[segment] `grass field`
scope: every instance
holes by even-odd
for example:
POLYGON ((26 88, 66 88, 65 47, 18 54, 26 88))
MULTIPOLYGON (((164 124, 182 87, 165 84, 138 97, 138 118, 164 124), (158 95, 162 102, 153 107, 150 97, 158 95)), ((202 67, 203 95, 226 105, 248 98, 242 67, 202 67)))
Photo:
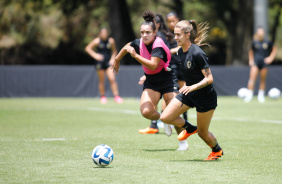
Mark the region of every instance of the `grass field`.
MULTIPOLYGON (((188 138, 189 150, 182 152, 175 151, 178 146, 175 130, 170 138, 165 135, 163 129, 156 135, 142 135, 138 133, 138 129, 144 128, 149 125, 149 121, 143 118, 139 111, 139 99, 127 98, 123 104, 116 104, 111 98, 106 105, 101 105, 98 99, 84 98, 40 98, 0 99, 0 183, 119 183, 123 184, 132 183, 152 183, 156 184, 163 183, 256 183, 282 183, 282 99, 276 100, 267 99, 266 103, 260 105, 256 99, 246 104, 236 97, 219 97, 218 104, 210 129, 216 136, 221 146, 224 150, 224 156, 217 161, 209 162, 202 161, 210 154, 210 149, 196 134, 188 138), (114 149, 114 159, 112 164, 105 168, 98 168, 91 160, 92 149, 98 144, 106 144, 114 149)), ((190 122, 195 123, 195 110, 191 109, 188 114, 190 122)))

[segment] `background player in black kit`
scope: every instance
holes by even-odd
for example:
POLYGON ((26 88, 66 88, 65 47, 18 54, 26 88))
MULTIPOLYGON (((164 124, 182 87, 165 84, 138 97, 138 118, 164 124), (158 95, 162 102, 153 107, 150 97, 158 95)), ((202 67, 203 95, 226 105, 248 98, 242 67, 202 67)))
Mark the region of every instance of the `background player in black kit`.
POLYGON ((186 140, 189 136, 198 132, 199 137, 209 146, 213 149, 206 160, 216 160, 223 155, 223 151, 219 145, 214 135, 209 130, 209 126, 214 112, 217 105, 217 94, 213 87, 213 77, 209 65, 207 56, 199 46, 205 44, 200 44, 207 36, 207 24, 200 24, 197 26, 196 22, 192 20, 189 21, 185 20, 179 22, 175 27, 174 31, 177 44, 181 47, 178 52, 181 58, 180 68, 186 83, 179 91, 180 93, 174 98, 161 115, 161 120, 165 123, 185 128, 178 136, 178 140, 186 140), (182 113, 193 107, 196 107, 197 115, 197 127, 180 117, 182 113))
POLYGON ((116 56, 117 52, 114 39, 110 37, 108 37, 108 31, 105 27, 100 30, 99 36, 91 41, 86 47, 85 50, 89 55, 97 61, 96 65, 96 69, 99 81, 99 88, 101 99, 100 97, 100 102, 103 104, 107 103, 107 99, 105 96, 105 83, 104 85, 105 74, 106 74, 109 80, 110 84, 113 94, 115 97, 115 101, 118 103, 122 103, 123 99, 119 96, 118 87, 117 82, 116 84, 115 76, 110 67, 113 64, 115 56, 116 56))
POLYGON ((275 46, 274 47, 272 42, 268 41, 265 37, 265 33, 263 28, 259 27, 256 32, 254 36, 254 40, 252 42, 252 46, 250 50, 249 51, 249 57, 250 75, 248 83, 248 87, 249 91, 245 98, 244 99, 245 103, 251 101, 253 96, 255 83, 258 74, 260 74, 260 82, 258 96, 258 100, 261 104, 265 102, 265 96, 264 98, 266 83, 266 79, 268 71, 268 70, 267 66, 272 63, 275 57, 277 52, 277 48, 275 46))

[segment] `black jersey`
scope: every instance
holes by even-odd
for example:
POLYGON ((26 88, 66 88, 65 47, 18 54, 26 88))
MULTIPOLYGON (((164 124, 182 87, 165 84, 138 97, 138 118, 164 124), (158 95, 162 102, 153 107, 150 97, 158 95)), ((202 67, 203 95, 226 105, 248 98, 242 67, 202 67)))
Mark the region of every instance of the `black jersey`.
MULTIPOLYGON (((187 86, 190 86, 194 84, 198 83, 204 79, 204 76, 201 71, 203 69, 209 68, 208 58, 204 52, 200 47, 195 44, 191 44, 191 45, 187 52, 183 52, 182 48, 179 49, 178 53, 181 60, 180 65, 180 67, 181 73, 185 81, 187 86)), ((191 96, 193 94, 201 94, 209 92, 214 90, 212 84, 209 85, 201 89, 191 92, 191 96)))
MULTIPOLYGON (((161 59, 165 62, 167 62, 167 55, 165 51, 162 47, 157 47, 152 50, 152 48, 153 42, 149 45, 144 44, 149 52, 150 54, 151 52, 151 57, 157 57, 161 59)), ((135 49, 136 53, 140 55, 140 39, 135 39, 135 40, 131 42, 130 46, 131 46, 135 49)))
POLYGON ((100 42, 98 46, 97 47, 97 53, 102 54, 104 56, 104 60, 101 62, 109 62, 109 61, 111 57, 112 51, 111 47, 112 49, 111 42, 110 44, 109 39, 105 40, 105 41, 101 39, 100 38, 100 42))
POLYGON ((272 50, 273 46, 272 42, 268 41, 269 40, 260 41, 254 40, 252 43, 252 48, 254 55, 254 59, 256 63, 264 63, 264 58, 268 57, 270 54, 272 50))
POLYGON ((170 48, 170 44, 168 39, 166 38, 165 34, 159 31, 158 30, 156 35, 161 38, 162 38, 162 39, 168 48, 170 48))

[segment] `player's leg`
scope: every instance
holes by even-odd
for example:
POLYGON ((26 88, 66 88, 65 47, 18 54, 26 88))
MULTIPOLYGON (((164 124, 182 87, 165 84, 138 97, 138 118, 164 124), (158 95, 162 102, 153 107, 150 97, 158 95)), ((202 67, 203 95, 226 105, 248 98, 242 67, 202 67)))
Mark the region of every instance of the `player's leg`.
POLYGON ((160 116, 160 114, 157 110, 157 105, 159 101, 161 96, 160 92, 155 91, 151 89, 144 89, 144 90, 141 96, 140 105, 140 110, 142 115, 146 118, 152 120, 158 120, 160 116))
POLYGON ((266 68, 262 68, 260 71, 260 82, 258 94, 258 100, 260 103, 264 103, 265 101, 265 93, 266 83, 266 79, 268 71, 268 68, 264 67, 266 68))
MULTIPOLYGON (((180 89, 185 85, 185 81, 181 80, 178 80, 178 83, 180 87, 180 89)), ((183 113, 183 119, 186 120, 187 120, 188 116, 187 118, 187 111, 183 113)))
POLYGON ((254 91, 255 84, 257 76, 259 72, 259 71, 258 67, 254 65, 255 66, 251 66, 250 70, 250 74, 248 84, 248 91, 249 89, 248 93, 244 99, 245 102, 250 102, 252 100, 254 91))
POLYGON ((115 98, 115 101, 118 103, 122 103, 123 101, 123 100, 119 95, 118 86, 115 78, 115 74, 114 73, 110 67, 109 66, 106 70, 106 73, 109 80, 112 92, 115 98))
POLYGON ((215 160, 222 156, 223 154, 223 152, 217 141, 215 137, 209 130, 209 128, 212 116, 213 116, 214 110, 211 110, 207 112, 197 112, 197 124, 198 134, 201 139, 210 147, 212 148, 212 151, 207 159, 204 160, 215 160))
POLYGON ((107 98, 105 96, 105 88, 104 84, 105 76, 105 70, 99 69, 101 70, 96 70, 98 78, 98 86, 100 94, 100 102, 103 104, 107 103, 107 98))

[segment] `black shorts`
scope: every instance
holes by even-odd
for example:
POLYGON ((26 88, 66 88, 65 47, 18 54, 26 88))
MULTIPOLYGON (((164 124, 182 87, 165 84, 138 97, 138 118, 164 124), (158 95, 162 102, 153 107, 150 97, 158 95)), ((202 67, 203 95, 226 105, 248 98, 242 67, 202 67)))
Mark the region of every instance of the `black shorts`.
POLYGON ((268 65, 263 61, 255 61, 255 64, 258 68, 260 70, 267 67, 268 65))
POLYGON ((161 97, 164 94, 172 92, 178 93, 179 89, 179 84, 178 86, 177 80, 174 74, 170 73, 172 74, 167 75, 163 72, 167 72, 168 71, 163 71, 158 74, 157 74, 153 77, 157 78, 162 79, 158 81, 150 80, 150 76, 146 74, 146 79, 143 86, 143 90, 146 89, 151 89, 153 90, 161 93, 161 97))
POLYGON ((177 99, 184 104, 192 108, 196 107, 196 111, 199 112, 207 112, 213 109, 216 109, 217 105, 217 96, 216 91, 213 90, 207 94, 201 95, 193 95, 193 96, 188 93, 188 95, 183 95, 185 94, 180 93, 176 96, 176 100, 177 99))
POLYGON ((109 62, 110 61, 103 61, 101 62, 97 62, 95 66, 96 70, 106 70, 110 67, 109 62))

